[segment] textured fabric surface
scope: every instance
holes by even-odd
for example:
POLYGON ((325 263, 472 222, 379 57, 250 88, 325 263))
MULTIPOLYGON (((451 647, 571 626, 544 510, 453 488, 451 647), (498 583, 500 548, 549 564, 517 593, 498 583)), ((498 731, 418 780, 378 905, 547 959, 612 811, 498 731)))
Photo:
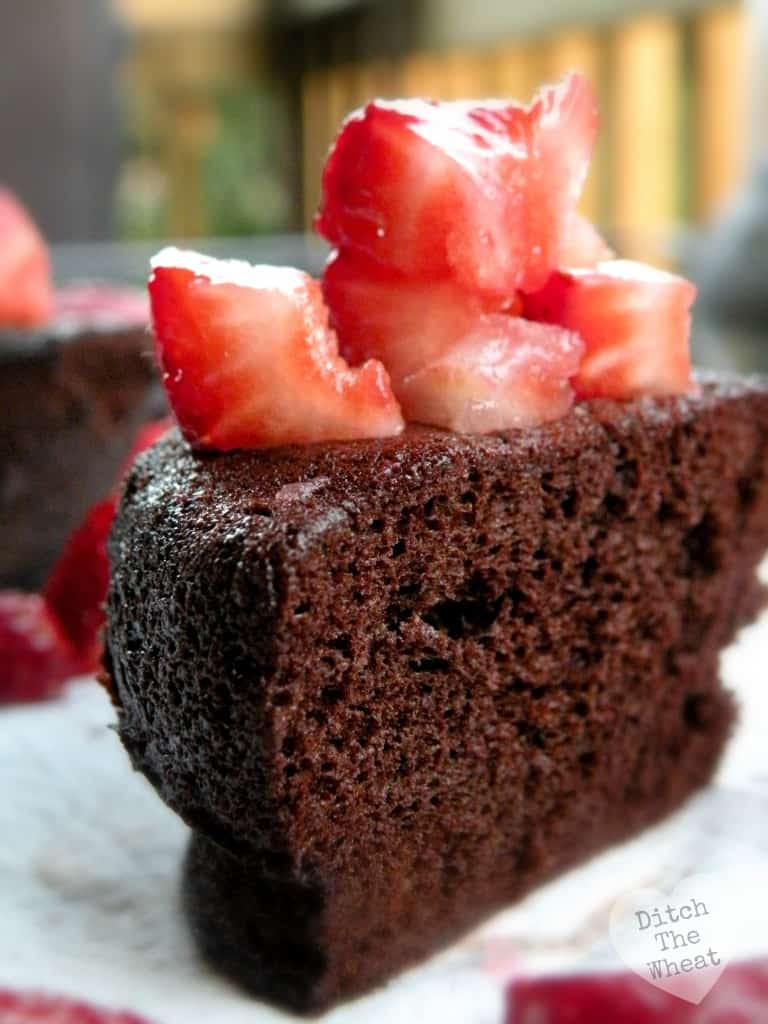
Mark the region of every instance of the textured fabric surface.
MULTIPOLYGON (((292 1019, 253 1000, 211 973, 196 957, 178 908, 180 867, 188 831, 130 766, 114 732, 107 727, 115 716, 102 689, 91 681, 75 685, 66 697, 54 703, 0 712, 0 774, 3 798, 0 807, 0 988, 40 989, 131 1009, 158 1024, 267 1024, 292 1019)), ((436 1021, 447 1024, 495 1024, 501 1019, 502 983, 478 969, 484 951, 456 951, 398 980, 386 990, 335 1012, 328 1019, 338 1024, 375 1020, 381 1024, 436 1021)))
MULTIPOLYGON (((109 723, 115 718, 104 693, 87 681, 53 704, 0 712, 0 838, 0 986, 43 988, 141 1012, 159 1024, 265 1024, 290 1019, 238 992, 209 971, 196 956, 179 913, 177 891, 187 830, 131 768, 109 723)), ((403 976, 376 994, 333 1011, 324 1021, 347 1024, 373 1020, 386 1024, 497 1024, 501 1019, 501 983, 517 973, 615 968, 619 964, 607 934, 608 912, 617 895, 640 884, 666 887, 739 849, 768 862, 768 771, 765 766, 765 736, 768 732, 768 692, 764 671, 768 660, 768 618, 744 632, 724 658, 724 677, 742 706, 741 723, 713 785, 667 822, 543 888, 516 907, 494 918, 460 947, 403 976)), ((745 925, 742 954, 768 953, 763 925, 745 925)))

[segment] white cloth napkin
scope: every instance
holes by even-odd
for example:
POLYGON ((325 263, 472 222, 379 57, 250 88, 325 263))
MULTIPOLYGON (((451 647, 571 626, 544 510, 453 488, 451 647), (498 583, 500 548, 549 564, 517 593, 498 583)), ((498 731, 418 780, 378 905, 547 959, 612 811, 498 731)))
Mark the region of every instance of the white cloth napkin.
MULTIPOLYGON (((75 683, 57 703, 0 711, 0 987, 43 989, 132 1010, 159 1024, 260 1024, 294 1019, 252 1000, 209 971, 197 958, 179 913, 176 887, 187 830, 131 768, 114 732, 107 727, 114 715, 103 691, 90 680, 75 683)), ((746 631, 724 658, 724 675, 742 701, 742 722, 715 783, 671 820, 563 877, 494 919, 454 949, 405 974, 376 993, 330 1012, 323 1024, 366 1022, 409 1024, 499 1024, 503 1017, 504 983, 515 972, 617 967, 620 963, 608 936, 608 916, 613 901, 624 891, 643 884, 663 886, 730 855, 735 846, 768 864, 768 768, 764 759, 768 725, 768 617, 746 631)), ((745 935, 744 952, 768 953, 768 940, 760 927, 745 935)))

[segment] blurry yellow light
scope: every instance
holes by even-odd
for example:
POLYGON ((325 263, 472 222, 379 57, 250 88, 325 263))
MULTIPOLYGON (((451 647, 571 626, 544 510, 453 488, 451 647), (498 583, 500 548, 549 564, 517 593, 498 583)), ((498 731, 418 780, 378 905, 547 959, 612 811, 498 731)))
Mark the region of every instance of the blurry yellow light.
POLYGON ((118 15, 130 26, 139 30, 174 28, 179 27, 202 28, 241 23, 255 19, 266 4, 266 0, 216 0, 215 4, 209 0, 113 0, 114 7, 118 15))

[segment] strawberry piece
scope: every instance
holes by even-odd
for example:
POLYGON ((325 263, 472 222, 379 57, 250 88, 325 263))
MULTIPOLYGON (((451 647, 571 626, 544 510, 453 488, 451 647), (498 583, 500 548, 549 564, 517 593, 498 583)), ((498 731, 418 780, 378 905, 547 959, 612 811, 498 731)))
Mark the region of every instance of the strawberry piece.
POLYGON ((371 357, 381 359, 390 370, 392 385, 408 419, 461 431, 481 433, 547 422, 566 414, 574 399, 568 379, 577 372, 583 348, 580 339, 569 331, 520 319, 521 300, 493 301, 465 291, 449 280, 430 282, 413 281, 387 271, 348 252, 335 253, 327 265, 323 281, 326 298, 345 353, 352 362, 371 357))
POLYGON ((148 298, 145 292, 126 288, 120 288, 107 285, 90 283, 90 284, 69 285, 56 291, 54 298, 54 316, 58 318, 69 318, 84 320, 148 324, 150 315, 148 298))
POLYGON ((598 119, 595 97, 585 78, 571 74, 560 85, 544 88, 529 106, 503 101, 435 103, 419 100, 371 103, 346 121, 325 166, 318 229, 332 244, 360 252, 413 278, 453 277, 468 290, 502 296, 539 289, 557 264, 569 221, 582 188, 596 136, 598 119))
MULTIPOLYGON (((92 671, 99 665, 101 654, 101 630, 105 620, 104 606, 109 580, 107 541, 116 509, 117 497, 113 494, 91 507, 84 520, 70 536, 44 588, 44 596, 79 659, 83 671, 92 671)), ((146 424, 139 432, 125 464, 123 473, 127 472, 137 455, 156 442, 169 429, 170 421, 166 418, 146 424)))
POLYGON ((586 344, 586 352, 573 386, 581 399, 602 396, 628 400, 638 396, 687 393, 693 387, 689 346, 690 308, 696 293, 695 287, 683 278, 631 261, 608 261, 593 269, 560 271, 553 274, 543 289, 525 298, 525 315, 534 320, 560 325, 578 333, 586 344))
POLYGON ((540 1024, 592 1024, 596 1021, 620 1020, 624 1024, 690 1024, 696 1007, 676 997, 660 992, 644 980, 625 971, 612 974, 556 977, 536 977, 518 980, 510 989, 507 1024, 516 1024, 530 1020, 540 1024))
POLYGON ((82 663, 84 670, 94 669, 99 663, 101 648, 101 631, 104 621, 103 605, 109 581, 109 572, 106 545, 115 512, 115 499, 111 497, 91 507, 84 521, 70 536, 44 588, 44 596, 52 612, 58 619, 65 634, 82 663))
POLYGON ((565 416, 573 403, 573 393, 569 380, 578 367, 583 346, 577 336, 568 331, 500 314, 487 318, 468 335, 435 360, 404 380, 401 397, 404 409, 413 420, 445 427, 460 432, 483 433, 537 425, 565 416))
POLYGON ((379 359, 387 366, 395 391, 399 391, 405 378, 431 362, 477 326, 485 315, 500 313, 518 314, 522 309, 522 299, 515 298, 508 302, 484 298, 460 288, 450 279, 424 281, 409 279, 347 250, 334 253, 327 263, 322 280, 324 296, 331 313, 331 323, 338 334, 342 353, 353 365, 369 358, 379 359))
POLYGON ((133 445, 125 462, 121 478, 129 471, 138 455, 155 444, 172 426, 172 421, 170 417, 166 417, 146 423, 139 431, 134 440, 133 445))
POLYGON ((623 1024, 756 1024, 764 1019, 768 1008, 768 961, 762 959, 730 964, 710 992, 698 1006, 661 990, 628 971, 588 975, 524 977, 514 981, 508 990, 506 1024, 593 1024, 604 1021, 619 1021, 623 1024))
POLYGON ((0 593, 0 703, 13 702, 29 702, 49 698, 59 692, 63 683, 81 669, 80 661, 56 618, 40 595, 5 591, 0 593))
POLYGON ((46 994, 0 990, 0 1024, 147 1024, 143 1019, 131 1013, 120 1011, 112 1011, 90 1005, 83 1002, 46 994))
POLYGON ((574 213, 570 219, 564 240, 558 255, 558 268, 595 268, 599 263, 612 260, 615 254, 592 223, 580 214, 574 213))
POLYGON ((37 327, 49 319, 52 308, 52 290, 49 255, 45 243, 36 226, 22 205, 8 190, 0 188, 0 325, 15 328, 37 327))
POLYGON ((195 253, 166 249, 154 259, 149 285, 157 346, 170 403, 186 439, 198 448, 229 449, 390 436, 400 432, 404 423, 383 365, 373 360, 354 370, 338 355, 338 339, 328 326, 328 315, 318 282, 298 270, 211 259, 195 253))

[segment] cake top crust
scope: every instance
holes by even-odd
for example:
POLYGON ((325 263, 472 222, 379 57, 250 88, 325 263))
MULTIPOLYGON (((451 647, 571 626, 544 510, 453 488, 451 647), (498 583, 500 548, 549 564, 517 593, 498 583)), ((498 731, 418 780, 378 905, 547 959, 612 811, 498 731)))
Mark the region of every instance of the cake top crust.
POLYGON ((523 477, 528 466, 533 477, 557 472, 564 462, 576 458, 598 458, 617 446, 649 446, 672 427, 722 407, 727 417, 727 402, 768 390, 768 378, 699 374, 700 394, 639 399, 629 402, 601 399, 579 404, 563 419, 537 427, 489 435, 464 435, 425 426, 409 425, 401 435, 387 438, 224 453, 195 453, 175 429, 138 459, 124 486, 124 502, 162 511, 171 503, 220 535, 228 529, 242 529, 246 523, 251 536, 267 538, 291 530, 316 530, 366 506, 372 481, 390 481, 393 494, 431 479, 466 476, 469 482, 477 468, 503 461, 523 477))

